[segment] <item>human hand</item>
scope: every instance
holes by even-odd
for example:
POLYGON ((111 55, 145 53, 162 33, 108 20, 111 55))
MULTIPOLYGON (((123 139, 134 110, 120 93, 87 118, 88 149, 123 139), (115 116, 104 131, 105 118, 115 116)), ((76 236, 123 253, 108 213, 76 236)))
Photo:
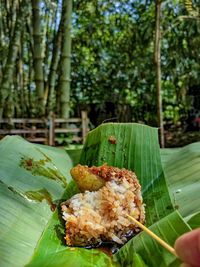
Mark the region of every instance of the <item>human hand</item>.
POLYGON ((181 236, 176 240, 175 245, 174 247, 177 254, 184 263, 180 266, 183 267, 200 267, 200 228, 193 230, 181 236))

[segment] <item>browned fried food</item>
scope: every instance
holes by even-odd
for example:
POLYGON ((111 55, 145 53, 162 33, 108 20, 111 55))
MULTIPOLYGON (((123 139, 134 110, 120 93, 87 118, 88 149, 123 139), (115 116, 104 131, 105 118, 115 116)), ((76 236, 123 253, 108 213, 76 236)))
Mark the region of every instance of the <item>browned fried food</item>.
POLYGON ((105 165, 98 167, 91 167, 78 165, 71 170, 72 177, 77 183, 82 193, 77 194, 62 204, 63 217, 66 222, 66 243, 70 246, 80 246, 93 245, 105 241, 113 241, 120 244, 124 244, 127 240, 127 233, 131 231, 133 233, 139 231, 138 227, 131 221, 127 218, 127 214, 131 215, 142 223, 144 223, 145 217, 144 206, 142 202, 141 188, 137 178, 134 172, 124 169, 120 169, 116 167, 105 165))

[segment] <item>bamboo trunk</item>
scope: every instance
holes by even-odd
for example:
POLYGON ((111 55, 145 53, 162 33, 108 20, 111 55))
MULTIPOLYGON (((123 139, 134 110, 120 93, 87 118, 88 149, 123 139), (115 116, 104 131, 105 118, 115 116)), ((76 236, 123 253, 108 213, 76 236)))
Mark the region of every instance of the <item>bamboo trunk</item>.
POLYGON ((13 80, 13 75, 15 67, 15 63, 17 56, 19 48, 20 42, 21 33, 23 29, 25 19, 28 15, 29 9, 29 1, 27 0, 23 0, 20 4, 19 9, 19 13, 18 13, 13 33, 11 40, 9 44, 8 54, 5 66, 3 70, 2 76, 2 80, 0 88, 0 118, 2 118, 5 105, 6 101, 9 96, 11 92, 10 88, 13 80))
POLYGON ((60 100, 61 108, 61 114, 60 114, 62 118, 67 118, 69 117, 70 105, 70 68, 71 61, 70 63, 71 51, 71 36, 70 32, 71 26, 72 1, 73 0, 63 0, 62 13, 62 45, 61 49, 60 68, 60 73, 59 77, 58 90, 60 90, 60 94, 61 98, 60 100))
POLYGON ((18 77, 17 82, 18 80, 18 87, 15 89, 18 89, 20 93, 21 113, 21 115, 23 118, 26 112, 25 111, 26 104, 24 96, 24 92, 23 75, 23 32, 22 34, 21 43, 19 51, 18 69, 18 71, 16 75, 18 77))
POLYGON ((160 132, 160 144, 162 148, 165 146, 164 137, 163 114, 162 103, 161 78, 161 32, 160 28, 161 14, 161 0, 156 0, 156 19, 155 38, 155 48, 154 52, 156 72, 156 82, 157 102, 157 113, 158 125, 160 132))
POLYGON ((49 82, 48 86, 49 90, 48 90, 47 109, 47 114, 48 114, 53 111, 54 97, 55 88, 56 80, 56 73, 58 68, 60 49, 61 51, 61 35, 62 31, 61 30, 62 21, 61 19, 59 26, 59 28, 55 36, 53 50, 52 54, 52 58, 48 80, 49 82))
POLYGON ((37 112, 39 116, 43 116, 45 112, 44 111, 44 80, 43 59, 43 44, 42 39, 43 37, 41 29, 40 5, 40 0, 32 0, 32 16, 33 34, 34 46, 33 51, 33 55, 34 77, 36 88, 37 108, 37 112))

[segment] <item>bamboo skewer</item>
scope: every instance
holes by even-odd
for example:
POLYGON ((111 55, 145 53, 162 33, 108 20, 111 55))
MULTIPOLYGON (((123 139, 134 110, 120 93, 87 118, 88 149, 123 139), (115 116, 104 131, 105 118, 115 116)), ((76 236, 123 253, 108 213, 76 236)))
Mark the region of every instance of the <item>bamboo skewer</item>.
POLYGON ((159 237, 146 227, 134 218, 131 216, 127 214, 128 219, 129 218, 135 223, 143 230, 154 239, 162 245, 162 246, 176 257, 178 257, 174 248, 172 247, 159 237))

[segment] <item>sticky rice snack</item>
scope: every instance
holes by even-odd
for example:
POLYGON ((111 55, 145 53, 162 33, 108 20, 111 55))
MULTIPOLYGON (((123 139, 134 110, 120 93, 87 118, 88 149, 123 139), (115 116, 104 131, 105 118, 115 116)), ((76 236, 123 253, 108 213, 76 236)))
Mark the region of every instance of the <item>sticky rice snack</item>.
POLYGON ((105 242, 115 242, 121 245, 127 242, 127 234, 130 233, 134 234, 141 230, 127 217, 127 213, 132 216, 143 224, 145 220, 145 212, 141 192, 141 187, 134 172, 125 169, 121 169, 107 165, 103 165, 99 167, 91 167, 78 165, 71 170, 72 177, 77 183, 81 192, 61 204, 62 212, 62 216, 65 221, 66 233, 65 237, 67 246, 93 246, 105 242))

